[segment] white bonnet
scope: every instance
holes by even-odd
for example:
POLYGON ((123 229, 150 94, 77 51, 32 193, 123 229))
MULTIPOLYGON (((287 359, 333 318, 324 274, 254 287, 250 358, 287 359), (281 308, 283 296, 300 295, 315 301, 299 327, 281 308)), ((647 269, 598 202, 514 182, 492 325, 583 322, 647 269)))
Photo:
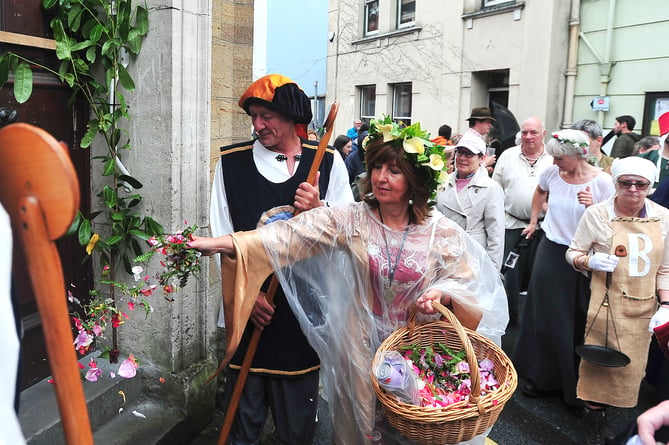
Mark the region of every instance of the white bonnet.
POLYGON ((618 158, 613 161, 611 168, 611 172, 614 182, 622 175, 633 175, 640 176, 648 180, 651 184, 655 181, 656 173, 656 165, 649 160, 638 156, 631 156, 624 158, 618 158))

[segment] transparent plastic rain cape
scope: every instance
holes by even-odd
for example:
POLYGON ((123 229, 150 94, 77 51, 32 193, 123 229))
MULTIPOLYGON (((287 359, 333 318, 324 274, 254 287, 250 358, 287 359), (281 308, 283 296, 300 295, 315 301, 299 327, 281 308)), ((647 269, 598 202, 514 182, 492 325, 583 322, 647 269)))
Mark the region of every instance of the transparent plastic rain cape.
MULTIPOLYGON (((323 207, 303 213, 288 221, 278 221, 254 231, 235 235, 237 261, 228 272, 236 271, 235 294, 258 295, 252 274, 263 271, 265 261, 275 271, 302 329, 321 359, 321 377, 332 416, 336 443, 347 444, 369 443, 368 438, 374 433, 376 399, 371 382, 372 361, 378 346, 391 333, 405 323, 410 307, 425 290, 435 288, 450 295, 454 312, 465 326, 471 327, 499 344, 508 319, 506 298, 499 274, 481 246, 451 221, 435 211, 424 224, 410 226, 408 230, 395 231, 381 224, 365 203, 354 203, 331 208, 323 207), (384 298, 394 266, 395 272, 390 287, 394 298, 384 298)), ((231 296, 226 295, 226 326, 239 312, 229 311, 231 296)), ((246 322, 247 316, 243 310, 235 323, 246 322)), ((423 315, 418 321, 434 316, 423 315)))

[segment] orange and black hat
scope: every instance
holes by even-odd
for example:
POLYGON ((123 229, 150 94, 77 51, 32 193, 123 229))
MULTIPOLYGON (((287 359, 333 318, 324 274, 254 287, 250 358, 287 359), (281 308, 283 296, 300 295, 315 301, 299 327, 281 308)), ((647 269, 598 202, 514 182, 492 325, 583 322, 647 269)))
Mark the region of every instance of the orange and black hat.
POLYGON ((294 81, 287 77, 279 74, 271 74, 260 78, 251 84, 243 94, 237 104, 244 109, 248 115, 250 112, 249 107, 254 104, 260 105, 282 114, 292 120, 296 123, 307 124, 311 123, 312 117, 311 104, 310 100, 294 81))

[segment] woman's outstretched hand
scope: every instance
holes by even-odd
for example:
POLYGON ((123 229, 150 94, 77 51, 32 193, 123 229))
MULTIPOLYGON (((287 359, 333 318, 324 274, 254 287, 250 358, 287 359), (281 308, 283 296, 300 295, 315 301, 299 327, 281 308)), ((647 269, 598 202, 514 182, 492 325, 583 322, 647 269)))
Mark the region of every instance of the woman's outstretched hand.
POLYGON ((205 256, 210 256, 219 253, 234 254, 234 247, 231 236, 227 235, 215 238, 203 237, 192 235, 192 240, 188 242, 188 247, 198 250, 205 256))

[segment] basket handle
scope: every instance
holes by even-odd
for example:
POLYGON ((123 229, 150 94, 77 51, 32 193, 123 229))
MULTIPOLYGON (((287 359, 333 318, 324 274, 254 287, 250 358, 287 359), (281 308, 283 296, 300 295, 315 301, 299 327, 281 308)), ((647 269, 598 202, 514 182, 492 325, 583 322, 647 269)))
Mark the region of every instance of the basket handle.
MULTIPOLYGON (((432 302, 433 308, 437 310, 440 314, 444 316, 453 327, 463 346, 466 354, 466 358, 469 366, 471 382, 471 391, 469 395, 469 402, 476 404, 478 411, 482 414, 485 410, 480 398, 480 377, 476 354, 469 338, 464 328, 453 312, 439 302, 434 300, 432 302)), ((415 319, 418 308, 414 305, 411 309, 407 322, 409 330, 412 331, 415 327, 415 319)))

